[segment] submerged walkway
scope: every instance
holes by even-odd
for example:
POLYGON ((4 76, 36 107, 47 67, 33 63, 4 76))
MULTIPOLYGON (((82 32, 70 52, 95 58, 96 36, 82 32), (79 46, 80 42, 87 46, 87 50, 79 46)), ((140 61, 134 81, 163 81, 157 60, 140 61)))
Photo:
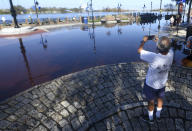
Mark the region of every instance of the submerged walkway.
POLYGON ((166 89, 165 105, 162 112, 162 116, 163 120, 159 123, 157 122, 152 126, 149 125, 140 120, 140 116, 147 113, 146 110, 147 103, 143 99, 141 93, 146 73, 147 67, 146 63, 123 63, 121 64, 101 66, 88 69, 61 77, 49 82, 36 86, 9 99, 0 103, 0 130, 27 130, 44 131, 48 130, 59 131, 61 130, 66 131, 85 131, 83 130, 98 131, 112 130, 121 131, 125 130, 130 131, 132 130, 137 131, 160 130, 164 131, 168 130, 171 131, 175 130, 182 131, 192 131, 192 69, 174 66, 172 68, 166 89))

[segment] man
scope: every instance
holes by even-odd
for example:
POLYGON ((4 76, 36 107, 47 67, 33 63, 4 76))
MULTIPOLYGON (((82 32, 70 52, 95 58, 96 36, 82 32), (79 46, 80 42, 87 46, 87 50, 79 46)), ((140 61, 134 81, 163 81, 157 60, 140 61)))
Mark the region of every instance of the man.
POLYGON ((149 123, 149 124, 153 124, 154 122, 153 116, 154 108, 154 103, 156 99, 157 101, 156 116, 156 120, 159 121, 160 121, 160 114, 162 109, 163 103, 163 97, 165 93, 165 85, 167 81, 168 77, 168 72, 172 64, 173 60, 173 51, 169 48, 171 48, 171 44, 169 38, 168 38, 164 36, 159 39, 159 41, 157 37, 156 36, 155 40, 157 43, 157 49, 158 53, 155 53, 147 51, 143 49, 144 45, 148 40, 148 38, 149 37, 145 36, 142 41, 140 46, 138 50, 139 55, 140 53, 140 58, 145 61, 149 64, 149 68, 147 74, 146 79, 143 90, 144 95, 145 95, 148 102, 148 116, 144 116, 143 119, 145 121, 149 123))
POLYGON ((6 25, 6 19, 3 15, 1 19, 3 23, 3 25, 6 25))
POLYGON ((170 19, 170 23, 171 27, 173 26, 174 22, 174 18, 173 15, 170 19))

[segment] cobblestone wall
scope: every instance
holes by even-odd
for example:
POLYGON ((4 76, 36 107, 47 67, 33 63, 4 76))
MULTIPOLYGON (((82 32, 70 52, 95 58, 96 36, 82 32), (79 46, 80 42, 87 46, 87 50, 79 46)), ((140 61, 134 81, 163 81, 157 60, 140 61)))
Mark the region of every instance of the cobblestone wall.
POLYGON ((124 63, 120 64, 95 67, 61 77, 49 82, 36 86, 5 101, 1 102, 0 107, 0 129, 19 130, 68 130, 66 131, 75 130, 96 130, 100 131, 108 129, 111 130, 176 130, 192 130, 192 69, 182 68, 184 67, 173 66, 170 72, 169 79, 166 89, 166 93, 164 110, 162 114, 164 120, 160 123, 150 126, 140 121, 139 117, 144 114, 146 114, 146 102, 142 97, 142 86, 144 82, 146 73, 148 66, 144 63, 124 63))

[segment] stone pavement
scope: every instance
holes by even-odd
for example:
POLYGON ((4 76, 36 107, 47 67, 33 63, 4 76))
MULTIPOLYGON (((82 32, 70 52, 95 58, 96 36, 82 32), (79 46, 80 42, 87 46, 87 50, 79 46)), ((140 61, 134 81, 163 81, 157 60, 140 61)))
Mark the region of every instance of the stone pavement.
POLYGON ((110 65, 95 67, 61 77, 51 81, 34 87, 11 98, 0 103, 0 130, 42 131, 46 130, 59 131, 83 131, 87 130, 92 131, 97 131, 114 130, 119 131, 123 130, 130 131, 141 130, 145 131, 152 130, 172 131, 176 130, 181 131, 192 131, 192 69, 177 66, 173 66, 170 72, 169 79, 167 83, 166 89, 165 104, 162 113, 162 120, 160 123, 156 122, 153 126, 151 126, 141 121, 140 116, 147 113, 146 108, 147 104, 142 95, 142 89, 148 65, 141 62, 139 63, 125 63, 110 65))

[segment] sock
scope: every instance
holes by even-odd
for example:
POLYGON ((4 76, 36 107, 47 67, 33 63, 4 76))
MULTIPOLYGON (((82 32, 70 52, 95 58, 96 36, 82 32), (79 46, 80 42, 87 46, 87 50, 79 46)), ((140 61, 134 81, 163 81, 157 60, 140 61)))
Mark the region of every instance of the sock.
POLYGON ((159 119, 160 115, 162 108, 158 108, 157 106, 156 117, 158 117, 159 119))
POLYGON ((153 110, 151 111, 148 110, 149 119, 152 120, 153 120, 153 110))

